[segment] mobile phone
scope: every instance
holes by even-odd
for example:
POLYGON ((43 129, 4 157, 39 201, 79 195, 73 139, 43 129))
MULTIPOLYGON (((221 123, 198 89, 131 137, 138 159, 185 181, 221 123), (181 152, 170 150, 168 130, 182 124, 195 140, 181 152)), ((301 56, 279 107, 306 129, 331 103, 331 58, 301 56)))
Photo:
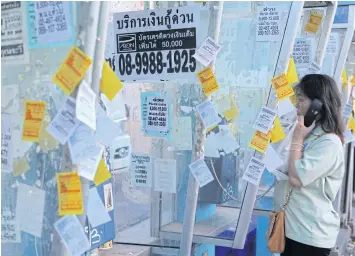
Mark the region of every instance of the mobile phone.
POLYGON ((311 126, 320 112, 323 106, 323 103, 318 99, 313 99, 304 117, 304 123, 305 127, 307 127, 311 126))

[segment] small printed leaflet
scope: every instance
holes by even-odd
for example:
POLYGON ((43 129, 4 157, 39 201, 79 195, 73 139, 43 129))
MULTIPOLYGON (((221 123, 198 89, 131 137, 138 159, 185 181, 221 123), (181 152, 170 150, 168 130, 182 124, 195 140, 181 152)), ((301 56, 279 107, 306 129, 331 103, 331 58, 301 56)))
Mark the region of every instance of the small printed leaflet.
POLYGON ((26 2, 18 1, 2 1, 1 6, 1 60, 3 64, 9 63, 10 64, 25 64, 29 62, 29 53, 27 48, 26 27, 26 21, 25 8, 26 2))
POLYGON ((174 148, 174 150, 192 150, 192 128, 191 117, 187 116, 185 117, 179 116, 181 117, 175 117, 174 120, 174 125, 172 129, 173 130, 173 134, 171 142, 171 144, 174 148))
POLYGON ((305 26, 305 31, 313 34, 317 34, 317 33, 322 22, 323 17, 324 16, 315 12, 311 12, 308 20, 305 26))
POLYGON ((44 208, 45 202, 45 191, 34 186, 30 186, 26 184, 20 183, 19 184, 17 191, 16 216, 20 226, 20 231, 26 232, 35 236, 41 238, 42 233, 43 219, 44 208))
POLYGON ((75 130, 78 126, 80 122, 75 118, 76 104, 75 99, 69 96, 65 102, 65 103, 47 128, 47 132, 51 135, 63 145, 67 142, 67 141, 72 135, 75 130))
POLYGON ((209 66, 196 73, 201 84, 203 90, 206 96, 208 96, 219 89, 219 86, 215 76, 211 67, 209 66))
POLYGON ((85 53, 81 51, 78 47, 74 46, 69 53, 57 72, 53 78, 53 82, 59 86, 67 95, 70 95, 80 82, 83 78, 92 61, 85 53))
POLYGON ((12 123, 12 116, 9 114, 1 113, 1 171, 4 172, 12 172, 13 166, 13 150, 12 131, 11 127, 12 123))
POLYGON ((197 65, 196 60, 194 57, 200 38, 200 7, 196 5, 192 6, 172 7, 168 9, 160 8, 152 10, 148 10, 128 12, 118 12, 113 14, 113 20, 112 24, 113 28, 114 45, 113 49, 115 49, 114 56, 118 63, 118 67, 115 71, 118 77, 125 81, 154 81, 184 79, 194 79, 197 65))
POLYGON ((20 233, 19 224, 14 214, 15 213, 12 213, 10 209, 2 209, 1 212, 1 242, 4 243, 21 243, 21 237, 20 233))
POLYGON ((201 119, 206 129, 207 129, 218 124, 221 120, 214 108, 213 104, 208 100, 207 100, 196 106, 196 108, 201 119))
POLYGON ((155 159, 154 164, 154 190, 157 191, 169 193, 176 193, 177 185, 177 183, 176 160, 172 159, 155 159))
POLYGON ((69 46, 74 44, 75 36, 74 29, 75 27, 73 21, 73 3, 68 1, 35 1, 29 2, 27 8, 29 20, 28 28, 29 40, 29 47, 32 48, 52 47, 61 46, 69 46))
POLYGON ((313 56, 313 52, 314 48, 313 43, 313 39, 311 38, 296 38, 295 41, 293 48, 293 57, 295 64, 297 68, 306 68, 311 64, 313 56))
POLYGON ((57 181, 58 195, 58 199, 59 215, 66 215, 75 214, 79 215, 84 213, 84 209, 83 204, 81 186, 81 182, 77 172, 64 172, 62 173, 56 173, 57 181))
POLYGON ((103 203, 99 195, 96 187, 92 187, 89 191, 87 207, 87 216, 90 223, 93 228, 97 227, 101 225, 110 221, 111 221, 111 217, 109 216, 108 212, 103 203))
POLYGON ((272 127, 272 126, 277 114, 276 111, 273 110, 265 106, 263 106, 255 122, 254 123, 253 128, 265 134, 269 133, 268 132, 272 127))
POLYGON ((96 112, 95 108, 96 102, 95 103, 96 97, 96 95, 88 85, 85 81, 82 81, 78 91, 77 97, 76 108, 76 115, 77 119, 89 126, 91 129, 96 130, 96 112))
POLYGON ((139 153, 132 153, 131 158, 131 184, 135 185, 137 187, 151 187, 152 185, 153 172, 152 163, 152 159, 150 155, 139 153))
POLYGON ((245 171, 242 178, 243 179, 257 186, 258 186, 263 172, 265 168, 265 164, 260 160, 253 156, 249 163, 246 170, 245 171))
POLYGON ((87 151, 84 156, 80 159, 79 166, 79 175, 91 181, 93 181, 95 177, 98 165, 101 159, 103 151, 103 146, 99 145, 100 144, 95 144, 91 146, 93 147, 87 149, 87 151))
POLYGON ((146 122, 145 129, 147 135, 162 137, 169 137, 171 134, 171 127, 170 108, 169 110, 170 102, 169 98, 166 94, 165 96, 161 94, 159 95, 148 95, 146 99, 147 101, 147 114, 145 122, 146 122))
POLYGON ((348 125, 350 118, 350 117, 352 113, 352 104, 345 104, 343 108, 343 117, 344 125, 348 125))
POLYGON ((257 8, 257 20, 256 37, 256 41, 280 41, 281 39, 281 24, 280 19, 281 21, 281 7, 275 6, 263 6, 257 8))
POLYGON ((271 84, 272 82, 273 87, 276 91, 277 96, 279 100, 282 100, 288 98, 293 95, 294 95, 294 91, 292 87, 288 81, 286 76, 285 74, 281 74, 271 79, 271 84))
POLYGON ((44 118, 46 109, 46 103, 42 101, 25 101, 25 109, 24 116, 25 114, 23 126, 22 140, 34 142, 38 142, 40 141, 40 137, 42 126, 42 122, 44 118))
POLYGON ((105 61, 103 65, 102 75, 100 88, 102 92, 103 93, 104 93, 109 100, 112 101, 117 94, 123 87, 123 85, 120 79, 116 76, 114 72, 111 68, 109 64, 105 61))
POLYGON ((194 162, 189 165, 189 168, 197 183, 198 183, 199 187, 202 187, 206 185, 214 180, 214 178, 205 162, 205 160, 204 159, 200 159, 194 162))
POLYGON ((309 74, 319 74, 322 68, 319 64, 314 61, 310 64, 309 69, 309 74))
POLYGON ((258 131, 255 131, 250 143, 249 146, 250 147, 262 153, 264 153, 270 141, 272 134, 271 132, 268 132, 268 134, 265 134, 258 131))
POLYGON ((337 55, 339 53, 340 41, 340 33, 334 32, 330 34, 330 35, 326 49, 326 54, 335 55, 337 55))
POLYGON ((83 254, 90 249, 90 245, 89 241, 81 224, 78 219, 76 215, 68 215, 61 218, 54 223, 54 226, 64 245, 68 253, 73 256, 79 256, 83 254))
POLYGON ((198 61, 205 66, 207 66, 214 60, 221 49, 221 46, 211 38, 209 37, 208 37, 201 46, 193 57, 198 61))

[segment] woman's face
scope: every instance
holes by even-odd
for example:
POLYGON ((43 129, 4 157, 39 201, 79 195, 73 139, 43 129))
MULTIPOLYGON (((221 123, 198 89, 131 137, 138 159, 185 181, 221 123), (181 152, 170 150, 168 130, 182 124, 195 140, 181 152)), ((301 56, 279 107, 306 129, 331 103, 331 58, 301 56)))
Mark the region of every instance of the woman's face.
POLYGON ((297 91, 297 102, 296 106, 297 110, 297 114, 298 116, 303 115, 303 117, 306 113, 310 105, 311 101, 299 88, 297 91))

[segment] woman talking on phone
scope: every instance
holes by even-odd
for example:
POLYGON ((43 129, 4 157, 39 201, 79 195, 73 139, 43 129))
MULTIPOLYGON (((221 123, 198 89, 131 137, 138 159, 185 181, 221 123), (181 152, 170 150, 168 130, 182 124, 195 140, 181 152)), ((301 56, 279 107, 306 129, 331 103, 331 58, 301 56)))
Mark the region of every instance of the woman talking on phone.
POLYGON ((288 202, 285 208, 285 233, 286 237, 285 248, 281 256, 298 256, 303 255, 322 256, 329 255, 331 250, 335 246, 340 224, 340 219, 332 204, 341 186, 344 170, 343 133, 341 98, 335 81, 328 75, 310 74, 304 76, 296 88, 298 121, 295 126, 288 152, 288 157, 285 161, 288 176, 288 180, 278 181, 275 190, 274 196, 275 210, 279 211, 288 202))

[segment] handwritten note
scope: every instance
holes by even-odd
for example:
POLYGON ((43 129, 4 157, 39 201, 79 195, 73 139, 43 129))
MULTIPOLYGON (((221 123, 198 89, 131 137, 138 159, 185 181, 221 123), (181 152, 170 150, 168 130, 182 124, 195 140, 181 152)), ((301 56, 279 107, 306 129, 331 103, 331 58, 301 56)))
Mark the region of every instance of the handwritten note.
POLYGON ((322 22, 323 16, 323 15, 313 12, 311 12, 308 20, 305 26, 305 31, 313 34, 317 34, 317 33, 322 22))
POLYGON ((45 199, 45 191, 34 186, 31 186, 21 183, 20 182, 17 191, 16 215, 20 225, 20 230, 28 233, 40 238, 42 234, 43 218, 45 199))
POLYGON ((10 209, 2 209, 1 214, 1 242, 4 243, 21 243, 21 238, 19 224, 13 212, 12 213, 10 209))
POLYGON ((192 128, 191 117, 175 117, 174 120, 174 124, 172 130, 173 130, 173 134, 172 138, 171 143, 175 150, 192 150, 192 128))
POLYGON ((64 215, 77 214, 79 215, 84 213, 83 201, 82 196, 80 177, 78 176, 77 172, 65 172, 61 173, 56 173, 57 180, 58 198, 59 215, 64 215))
POLYGON ((64 145, 71 136, 80 123, 75 117, 75 113, 76 105, 75 99, 71 97, 68 97, 64 104, 52 121, 46 130, 50 134, 57 140, 62 144, 64 145))
POLYGON ((296 69, 296 66, 293 58, 290 58, 289 63, 287 74, 287 79, 290 84, 297 83, 299 81, 298 76, 296 69))
POLYGON ((279 117, 276 117, 274 124, 274 126, 271 132, 271 139, 272 143, 275 143, 280 141, 286 138, 286 135, 282 127, 279 117))
POLYGON ((90 127, 91 129, 96 130, 96 112, 95 108, 96 102, 95 103, 96 97, 96 95, 85 81, 82 81, 79 88, 77 96, 76 109, 76 118, 90 127))
POLYGON ((196 108, 200 117, 201 118, 204 125, 207 129, 218 124, 221 120, 214 108, 213 104, 208 100, 207 100, 196 106, 196 108))
POLYGON ((280 41, 281 39, 281 11, 282 11, 281 7, 277 6, 263 6, 257 8, 257 20, 256 37, 256 41, 280 41))
POLYGON ((95 185, 97 186, 101 184, 106 181, 112 177, 110 172, 107 167, 105 161, 102 159, 101 159, 98 166, 95 176, 94 181, 95 185))
POLYGON ((42 101, 25 101, 25 111, 24 116, 25 114, 23 126, 22 140, 35 142, 39 142, 40 140, 40 135, 42 127, 42 122, 44 118, 45 114, 46 107, 46 103, 42 101))
POLYGON ((81 224, 78 219, 75 215, 68 215, 61 218, 54 223, 54 226, 64 245, 66 249, 69 254, 74 256, 78 256, 83 254, 90 249, 90 245, 89 241, 81 224))
POLYGON ((293 49, 293 58, 295 62, 297 68, 307 68, 311 63, 313 56, 313 52, 314 48, 312 38, 296 38, 295 41, 293 49))
POLYGON ((4 172, 12 172, 13 164, 13 150, 12 131, 12 118, 11 114, 1 113, 1 171, 4 172))
POLYGON ((131 183, 137 187, 152 187, 153 170, 152 165, 153 164, 151 156, 147 155, 148 154, 136 153, 132 153, 131 160, 131 183))
POLYGON ((221 50, 221 46, 215 41, 211 38, 209 36, 203 43, 194 56, 195 59, 205 66, 208 66, 216 57, 219 51, 221 50))
POLYGON ((123 87, 123 85, 120 79, 116 76, 115 72, 111 69, 110 65, 105 61, 103 65, 102 75, 100 88, 101 88, 102 93, 106 95, 107 98, 111 101, 115 98, 116 94, 120 92, 123 87))
POLYGON ((67 95, 70 95, 77 86, 84 76, 92 61, 87 55, 78 48, 75 45, 71 50, 63 63, 53 78, 53 82, 57 84, 67 95))
POLYGON ((147 135, 163 137, 167 137, 171 135, 171 133, 170 100, 167 95, 148 95, 146 99, 147 101, 147 113, 146 120, 145 131, 147 135))
POLYGON ((258 131, 255 131, 250 143, 249 146, 250 147, 262 153, 264 153, 270 141, 272 133, 270 131, 268 134, 264 134, 258 131))
POLYGON ((247 181, 257 186, 259 185, 262 174, 265 168, 265 164, 261 161, 258 159, 254 157, 252 157, 243 175, 242 179, 247 181))
POLYGON ((198 183, 199 187, 202 187, 206 185, 214 180, 214 178, 205 162, 205 160, 204 159, 200 159, 194 162, 189 165, 189 168, 197 183, 198 183))
POLYGON ((103 146, 99 145, 100 144, 95 144, 90 148, 85 153, 84 157, 80 159, 78 171, 79 171, 79 175, 91 181, 93 181, 95 177, 98 165, 101 159, 103 151, 103 146))
POLYGON ((176 160, 170 159, 155 159, 154 164, 154 190, 169 193, 176 193, 177 185, 177 183, 176 160))
POLYGON ((266 134, 271 128, 275 119, 276 115, 276 111, 265 106, 263 106, 255 122, 254 123, 253 128, 261 132, 266 134))
POLYGON ((282 100, 288 98, 293 95, 294 95, 294 91, 290 84, 289 83, 285 74, 281 74, 271 79, 271 82, 273 87, 276 91, 277 96, 279 100, 282 100))
POLYGON ((217 81, 214 75, 212 68, 209 66, 196 73, 201 84, 203 90, 206 96, 208 96, 219 89, 219 86, 217 81))
POLYGON ((96 227, 103 224, 108 222, 112 220, 108 213, 97 191, 97 187, 94 187, 89 190, 88 200, 87 211, 87 216, 92 227, 96 227))

